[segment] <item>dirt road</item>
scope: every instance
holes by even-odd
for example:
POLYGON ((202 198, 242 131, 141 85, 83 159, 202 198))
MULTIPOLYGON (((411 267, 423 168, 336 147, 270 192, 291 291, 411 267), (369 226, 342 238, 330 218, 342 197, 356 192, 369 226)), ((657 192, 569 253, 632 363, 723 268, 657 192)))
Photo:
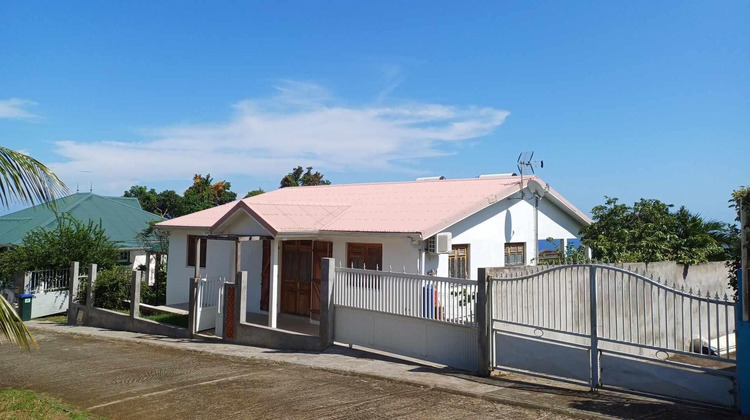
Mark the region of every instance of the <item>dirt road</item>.
POLYGON ((40 348, 37 354, 27 354, 5 345, 0 353, 0 387, 24 388, 48 393, 76 406, 113 419, 266 418, 310 419, 315 418, 516 418, 522 419, 567 418, 559 413, 511 406, 476 398, 379 379, 366 378, 293 365, 235 358, 126 342, 47 332, 36 332, 40 348))

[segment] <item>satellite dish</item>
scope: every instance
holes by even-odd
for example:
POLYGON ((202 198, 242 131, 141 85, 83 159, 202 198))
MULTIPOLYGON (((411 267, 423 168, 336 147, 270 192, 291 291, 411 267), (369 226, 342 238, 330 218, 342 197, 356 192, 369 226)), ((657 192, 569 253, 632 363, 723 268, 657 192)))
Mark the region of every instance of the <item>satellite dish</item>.
POLYGON ((536 180, 534 179, 530 179, 527 185, 529 189, 536 197, 540 199, 543 198, 547 191, 547 188, 543 186, 536 180))

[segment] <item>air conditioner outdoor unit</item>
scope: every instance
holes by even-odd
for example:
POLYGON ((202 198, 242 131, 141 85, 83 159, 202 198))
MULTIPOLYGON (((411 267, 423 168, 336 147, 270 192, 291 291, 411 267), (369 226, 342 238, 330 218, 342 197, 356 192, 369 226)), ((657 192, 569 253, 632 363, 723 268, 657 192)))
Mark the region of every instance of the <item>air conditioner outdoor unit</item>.
POLYGON ((452 234, 449 232, 440 233, 427 239, 427 252, 434 254, 450 254, 452 251, 452 234))
POLYGON ((452 235, 449 231, 444 233, 440 233, 436 235, 436 252, 439 254, 448 254, 452 252, 452 235))

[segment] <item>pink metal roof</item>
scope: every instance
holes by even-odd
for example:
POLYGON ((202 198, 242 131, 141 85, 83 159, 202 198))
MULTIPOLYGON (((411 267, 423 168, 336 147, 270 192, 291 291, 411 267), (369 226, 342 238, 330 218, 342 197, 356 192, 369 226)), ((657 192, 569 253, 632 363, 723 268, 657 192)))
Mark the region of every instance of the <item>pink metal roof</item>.
MULTIPOLYGON (((352 184, 285 188, 160 223, 159 227, 176 227, 216 229, 233 210, 243 208, 272 230, 272 234, 301 232, 355 232, 414 233, 426 238, 486 207, 519 191, 521 178, 517 177, 494 178, 352 184)), ((549 191, 564 210, 583 222, 589 222, 588 217, 554 191, 549 191)), ((524 185, 529 180, 536 177, 524 177, 524 185)))

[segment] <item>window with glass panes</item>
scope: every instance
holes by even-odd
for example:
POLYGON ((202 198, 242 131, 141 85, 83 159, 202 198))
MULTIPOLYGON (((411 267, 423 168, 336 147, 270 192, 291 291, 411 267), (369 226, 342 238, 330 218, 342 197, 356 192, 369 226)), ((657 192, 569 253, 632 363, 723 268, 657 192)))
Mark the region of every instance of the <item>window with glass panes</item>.
POLYGON ((505 243, 505 266, 524 265, 525 263, 525 243, 505 243))
POLYGON ((449 255, 449 277, 454 278, 466 279, 469 278, 469 246, 465 243, 460 245, 453 245, 452 250, 452 254, 449 255))
POLYGON ((382 270, 382 244, 349 243, 347 243, 347 267, 352 268, 375 270, 382 270))

